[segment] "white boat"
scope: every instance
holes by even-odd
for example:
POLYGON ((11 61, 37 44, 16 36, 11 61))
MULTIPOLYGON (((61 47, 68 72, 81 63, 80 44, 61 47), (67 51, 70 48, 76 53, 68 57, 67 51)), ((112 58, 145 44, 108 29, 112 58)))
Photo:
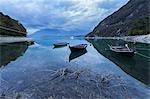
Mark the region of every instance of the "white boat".
POLYGON ((127 46, 129 45, 127 44, 124 45, 126 46, 114 46, 108 45, 111 51, 112 51, 121 55, 128 56, 134 56, 135 55, 135 51, 127 46))

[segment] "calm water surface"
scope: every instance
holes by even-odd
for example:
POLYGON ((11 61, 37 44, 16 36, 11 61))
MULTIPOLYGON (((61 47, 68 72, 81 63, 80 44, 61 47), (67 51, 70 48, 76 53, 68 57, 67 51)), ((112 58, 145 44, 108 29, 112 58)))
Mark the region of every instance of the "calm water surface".
POLYGON ((149 86, 150 82, 149 77, 149 45, 143 44, 137 44, 129 43, 130 47, 132 47, 136 49, 138 53, 132 58, 129 58, 115 55, 115 54, 109 51, 107 44, 124 44, 125 42, 118 40, 95 40, 87 41, 82 38, 78 38, 62 37, 45 37, 40 39, 36 39, 36 44, 29 46, 28 43, 24 42, 9 44, 1 44, 1 55, 0 82, 0 96, 10 99, 25 99, 60 99, 64 98, 71 99, 148 99, 150 96, 149 94, 150 90, 149 86), (76 53, 71 53, 68 47, 57 48, 53 48, 53 43, 62 41, 68 42, 72 45, 83 43, 88 44, 87 50, 82 52, 76 53))

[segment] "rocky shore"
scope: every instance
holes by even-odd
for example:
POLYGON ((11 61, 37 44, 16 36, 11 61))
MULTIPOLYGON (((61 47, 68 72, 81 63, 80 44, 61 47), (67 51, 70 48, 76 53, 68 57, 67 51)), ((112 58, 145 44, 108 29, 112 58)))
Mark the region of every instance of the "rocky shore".
POLYGON ((150 34, 146 35, 136 36, 130 36, 122 37, 123 40, 133 42, 137 42, 150 44, 150 34))

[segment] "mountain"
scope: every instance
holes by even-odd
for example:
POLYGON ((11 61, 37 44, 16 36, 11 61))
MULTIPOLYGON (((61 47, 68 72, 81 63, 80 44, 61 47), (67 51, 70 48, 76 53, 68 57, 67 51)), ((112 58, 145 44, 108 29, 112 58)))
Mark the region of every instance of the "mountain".
POLYGON ((53 36, 56 35, 54 36, 61 35, 62 32, 57 29, 49 29, 45 28, 47 29, 42 29, 30 35, 29 36, 29 37, 36 38, 40 38, 49 36, 53 36))
POLYGON ((15 36, 26 36, 26 32, 27 33, 25 28, 19 21, 12 18, 7 15, 4 15, 1 11, 0 13, 0 35, 15 36))
POLYGON ((42 38, 56 36, 74 36, 85 35, 86 31, 84 30, 74 29, 76 30, 70 30, 66 31, 68 30, 56 29, 52 29, 44 28, 46 29, 42 29, 28 36, 29 37, 36 39, 42 38))
POLYGON ((150 19, 150 14, 149 10, 150 0, 130 0, 127 4, 120 8, 120 9, 109 16, 107 17, 98 24, 91 33, 87 34, 86 36, 92 37, 95 36, 124 36, 135 35, 139 35, 150 34, 150 30, 149 28, 150 24, 149 17, 150 19))

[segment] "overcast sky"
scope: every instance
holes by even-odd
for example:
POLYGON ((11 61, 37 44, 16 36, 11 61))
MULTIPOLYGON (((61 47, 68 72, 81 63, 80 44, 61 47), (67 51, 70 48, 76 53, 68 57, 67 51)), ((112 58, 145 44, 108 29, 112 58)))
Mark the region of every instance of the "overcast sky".
POLYGON ((118 9, 129 1, 130 0, 0 0, 0 11, 18 20, 25 25, 25 26, 29 32, 33 32, 33 31, 46 28, 55 29, 59 29, 68 30, 79 29, 83 30, 90 31, 103 19, 118 9))

